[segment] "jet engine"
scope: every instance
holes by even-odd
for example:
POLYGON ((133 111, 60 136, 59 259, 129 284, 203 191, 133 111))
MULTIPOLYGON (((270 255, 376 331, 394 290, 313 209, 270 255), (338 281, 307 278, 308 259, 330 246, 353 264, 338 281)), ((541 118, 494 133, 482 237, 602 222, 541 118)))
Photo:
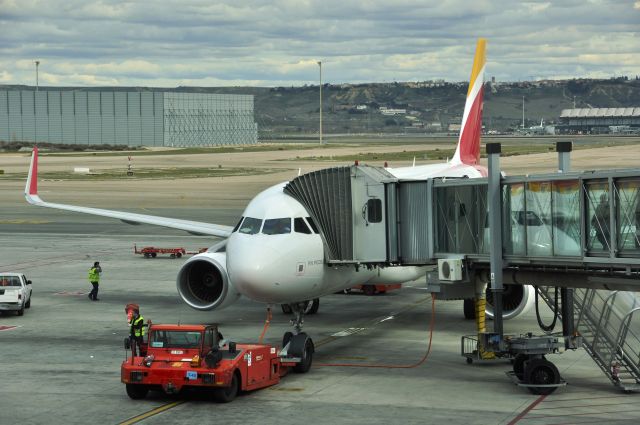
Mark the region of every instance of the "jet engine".
POLYGON ((222 309, 236 301, 240 295, 229 279, 226 267, 226 252, 205 252, 192 257, 183 265, 178 274, 177 281, 177 287, 180 297, 191 307, 198 310, 205 310, 222 309))
MULTIPOLYGON (((527 311, 533 306, 535 299, 535 291, 533 287, 529 285, 507 284, 503 284, 503 319, 506 320, 514 318, 527 311)), ((486 316, 492 319, 494 316, 494 305, 493 294, 489 287, 486 291, 486 316)))

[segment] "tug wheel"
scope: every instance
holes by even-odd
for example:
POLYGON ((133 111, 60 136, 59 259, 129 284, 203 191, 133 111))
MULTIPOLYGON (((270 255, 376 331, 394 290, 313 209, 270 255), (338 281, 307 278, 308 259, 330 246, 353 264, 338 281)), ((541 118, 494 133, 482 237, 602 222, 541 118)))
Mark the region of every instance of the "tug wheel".
POLYGON ((132 399, 136 400, 145 398, 149 390, 147 389, 149 388, 144 385, 134 384, 126 384, 126 392, 128 396, 132 399))
POLYGON ((236 397, 238 393, 239 389, 239 383, 238 372, 234 373, 232 378, 231 383, 228 387, 216 388, 214 392, 214 396, 215 400, 221 403, 227 403, 233 401, 236 397))

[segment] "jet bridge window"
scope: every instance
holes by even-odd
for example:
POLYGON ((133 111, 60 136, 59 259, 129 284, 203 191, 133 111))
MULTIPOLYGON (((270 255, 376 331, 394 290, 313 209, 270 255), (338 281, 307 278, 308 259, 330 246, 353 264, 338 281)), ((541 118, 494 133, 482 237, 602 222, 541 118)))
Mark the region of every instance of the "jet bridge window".
POLYGON ((239 229, 239 233, 250 234, 258 234, 262 225, 262 220, 260 219, 250 217, 246 217, 243 221, 239 229))
POLYGON ((367 218, 368 223, 378 223, 382 221, 382 203, 380 199, 369 199, 366 204, 367 218))
POLYGON ((262 231, 263 234, 271 235, 282 234, 286 234, 291 233, 291 218, 278 218, 276 219, 266 219, 262 231))
POLYGON ((294 218, 294 230, 296 233, 311 234, 312 232, 304 221, 304 219, 300 217, 296 218, 294 218))

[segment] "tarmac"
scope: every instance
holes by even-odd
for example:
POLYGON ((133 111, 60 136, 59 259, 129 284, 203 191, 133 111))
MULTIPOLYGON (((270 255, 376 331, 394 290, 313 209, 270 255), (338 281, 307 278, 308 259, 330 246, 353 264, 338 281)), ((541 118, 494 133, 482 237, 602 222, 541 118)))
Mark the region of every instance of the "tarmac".
MULTIPOLYGON (((279 423, 402 424, 484 424, 639 423, 638 394, 622 394, 609 383, 583 349, 550 356, 569 385, 543 398, 513 384, 504 373, 512 368, 506 360, 468 364, 460 353, 460 336, 474 333, 474 323, 463 319, 461 301, 436 301, 430 351, 424 363, 412 368, 428 351, 432 312, 431 296, 418 287, 408 287, 382 295, 336 294, 322 298, 319 313, 306 318, 305 329, 318 345, 311 372, 286 376, 277 386, 244 394, 229 404, 217 404, 200 395, 170 396, 152 392, 146 400, 129 400, 120 379, 120 365, 126 356, 122 343, 128 332, 124 307, 129 302, 139 303, 143 316, 157 323, 218 323, 226 338, 240 342, 256 342, 266 317, 266 306, 244 299, 223 311, 199 312, 179 301, 174 278, 184 259, 147 259, 133 253, 133 244, 185 248, 193 250, 210 245, 214 240, 146 226, 132 226, 101 218, 24 206, 2 211, 6 221, 0 227, 3 248, 0 269, 24 272, 33 282, 33 304, 23 317, 0 315, 0 327, 17 327, 0 332, 0 375, 0 424, 117 424, 121 423, 180 424, 220 422, 227 424, 279 423), (98 302, 88 301, 87 269, 98 259, 104 270, 98 302), (405 368, 321 366, 328 363, 393 365, 405 368), (10 225, 9 217, 19 220, 10 225)), ((265 341, 277 345, 289 327, 288 318, 276 308, 265 341)), ((162 211, 177 216, 223 221, 229 211, 175 209, 162 211)), ((536 332, 537 326, 533 312, 504 324, 506 333, 536 332)))
MULTIPOLYGON (((568 384, 548 396, 536 396, 511 382, 504 372, 512 370, 507 360, 466 363, 460 352, 460 338, 476 331, 474 322, 463 319, 462 301, 436 301, 416 284, 383 295, 333 294, 322 298, 318 314, 306 317, 304 330, 314 339, 317 348, 310 373, 286 375, 278 386, 243 394, 230 404, 218 404, 201 395, 169 396, 153 392, 144 400, 130 400, 120 379, 120 365, 125 358, 123 339, 129 334, 124 309, 126 303, 137 302, 145 319, 160 323, 218 323, 225 338, 239 342, 257 342, 266 317, 266 306, 243 298, 225 310, 209 312, 194 311, 179 299, 174 281, 184 259, 170 259, 167 255, 149 260, 133 253, 133 246, 185 247, 190 252, 214 244, 216 239, 146 225, 132 226, 116 220, 28 206, 21 196, 23 182, 0 180, 0 271, 20 271, 33 281, 33 306, 22 316, 0 315, 0 424, 186 424, 218 422, 228 424, 399 424, 497 424, 640 423, 640 394, 624 394, 614 387, 582 349, 549 356, 568 384), (104 271, 97 303, 88 300, 87 270, 96 261, 100 261, 104 271), (346 367, 326 366, 335 363, 377 367, 346 367)), ((278 176, 164 182, 146 181, 131 185, 120 182, 44 182, 40 187, 45 200, 234 225, 248 199, 278 176)), ((290 330, 289 319, 276 307, 264 342, 279 345, 284 332, 290 330)), ((540 333, 533 311, 504 324, 506 334, 540 333)), ((545 321, 550 322, 550 312, 545 312, 545 321)), ((23 157, 17 167, 29 161, 23 157)))

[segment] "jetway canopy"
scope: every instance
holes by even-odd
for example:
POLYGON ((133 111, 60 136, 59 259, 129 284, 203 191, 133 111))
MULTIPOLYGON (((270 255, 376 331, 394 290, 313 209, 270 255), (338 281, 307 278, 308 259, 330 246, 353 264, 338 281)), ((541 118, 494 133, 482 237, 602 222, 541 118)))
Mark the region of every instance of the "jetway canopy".
MULTIPOLYGON (((378 265, 423 265, 436 263, 438 259, 458 255, 476 262, 489 262, 489 248, 490 234, 487 217, 487 179, 454 179, 398 180, 382 167, 352 166, 327 169, 303 175, 291 181, 284 191, 303 203, 319 226, 325 243, 326 262, 378 265)), ((629 170, 581 172, 507 177, 501 180, 502 210, 503 257, 506 265, 529 266, 533 265, 578 268, 607 268, 630 272, 640 272, 640 169, 629 170)))

